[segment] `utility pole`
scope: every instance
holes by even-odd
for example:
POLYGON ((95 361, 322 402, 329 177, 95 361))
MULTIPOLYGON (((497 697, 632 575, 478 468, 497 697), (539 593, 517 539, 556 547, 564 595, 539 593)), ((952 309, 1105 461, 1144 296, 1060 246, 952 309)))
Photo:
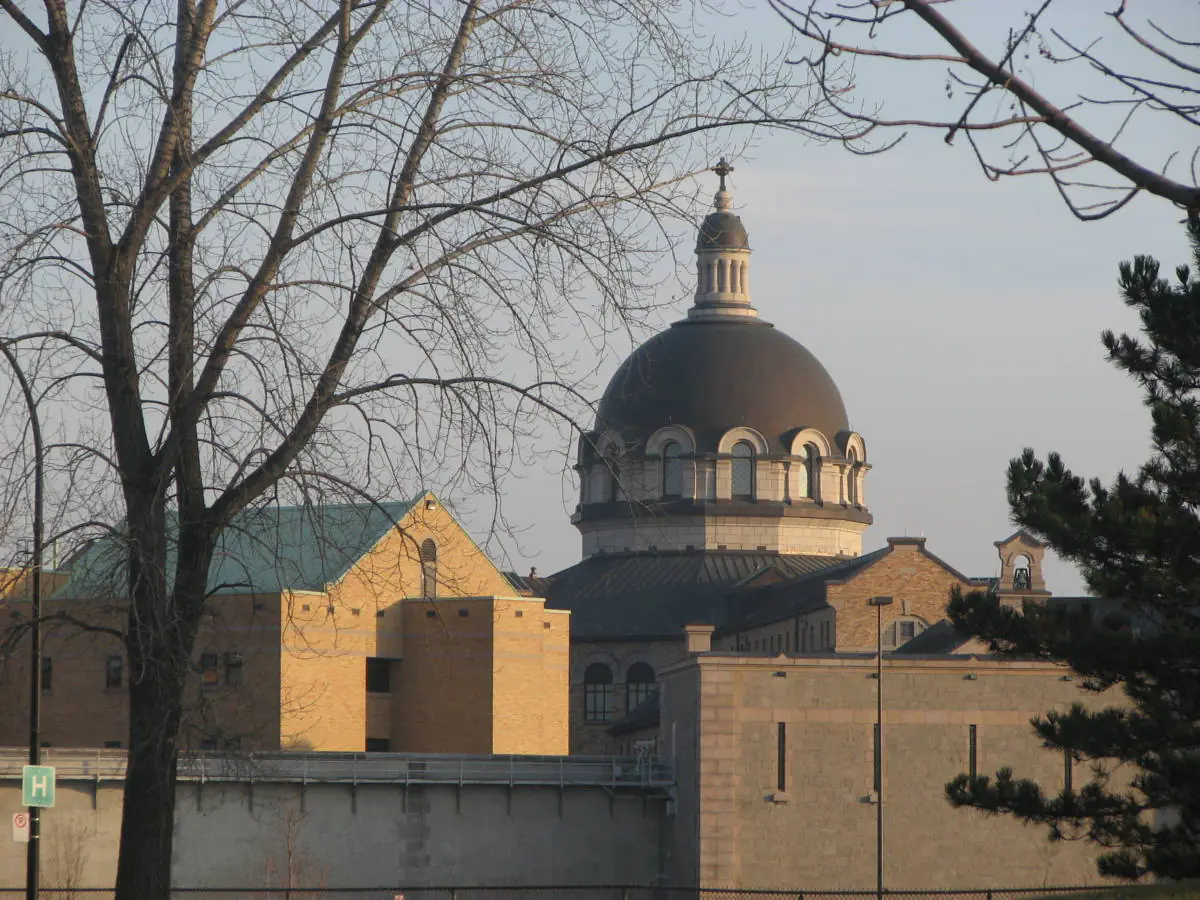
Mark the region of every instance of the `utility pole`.
MULTIPOLYGON (((35 766, 40 765, 40 706, 42 681, 41 650, 41 599, 43 532, 43 445, 36 400, 29 383, 7 341, 0 341, 0 351, 8 361, 20 386, 27 407, 34 444, 34 502, 32 562, 30 567, 32 616, 31 629, 31 644, 29 764, 35 766)), ((29 807, 29 841, 27 849, 26 900, 38 900, 40 887, 40 808, 29 807)))
POLYGON ((883 707, 882 678, 882 607, 893 604, 893 599, 890 595, 868 598, 867 604, 876 608, 877 614, 877 647, 876 688, 875 761, 876 823, 877 900, 883 900, 884 888, 884 821, 883 817, 884 803, 883 777, 884 769, 884 750, 882 717, 883 707))

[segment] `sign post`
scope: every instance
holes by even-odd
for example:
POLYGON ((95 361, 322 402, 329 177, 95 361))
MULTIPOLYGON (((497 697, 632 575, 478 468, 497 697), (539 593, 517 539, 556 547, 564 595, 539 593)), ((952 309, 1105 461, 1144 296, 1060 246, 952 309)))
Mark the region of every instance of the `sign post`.
POLYGON ((13 814, 12 830, 13 841, 19 843, 29 843, 30 839, 30 818, 28 813, 22 812, 13 814))
POLYGON ((55 806, 55 768, 51 766, 39 766, 27 765, 23 767, 22 780, 22 806, 48 808, 55 806))

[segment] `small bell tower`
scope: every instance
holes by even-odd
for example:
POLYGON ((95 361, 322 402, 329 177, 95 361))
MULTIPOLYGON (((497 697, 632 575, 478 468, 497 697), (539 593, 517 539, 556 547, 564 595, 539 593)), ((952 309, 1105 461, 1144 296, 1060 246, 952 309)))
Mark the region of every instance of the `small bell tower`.
POLYGON ((1042 601, 1052 595, 1046 588, 1043 572, 1043 562, 1047 545, 1039 541, 1022 528, 1004 540, 995 542, 1001 561, 1001 572, 995 591, 1006 604, 1014 605, 1024 600, 1042 601))

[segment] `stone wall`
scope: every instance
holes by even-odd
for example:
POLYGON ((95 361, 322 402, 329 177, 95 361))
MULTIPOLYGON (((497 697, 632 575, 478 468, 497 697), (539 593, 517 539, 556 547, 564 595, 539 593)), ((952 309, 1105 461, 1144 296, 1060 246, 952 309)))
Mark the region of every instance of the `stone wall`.
MULTIPOLYGON (((673 753, 679 788, 675 848, 669 877, 705 886, 821 890, 866 890, 875 887, 876 804, 874 790, 875 659, 867 656, 804 658, 737 656, 714 652, 695 656, 663 672, 662 731, 664 753, 673 753), (783 727, 784 784, 779 784, 780 723, 783 727)), ((1048 665, 945 657, 884 660, 884 776, 885 886, 894 890, 992 888, 1095 883, 1097 879, 1093 849, 1082 843, 1047 841, 1047 830, 948 806, 943 785, 969 768, 970 733, 975 726, 977 771, 986 775, 1009 765, 1018 776, 1033 776, 1052 792, 1062 788, 1064 757, 1042 749, 1028 722, 1033 715, 1079 703, 1103 702, 1062 678, 1064 670, 1048 665)))
MULTIPOLYGON (((179 788, 172 870, 174 883, 181 887, 283 887, 290 872, 293 887, 387 887, 652 883, 660 873, 660 832, 664 827, 664 800, 579 787, 430 786, 321 784, 200 785, 188 782, 179 788)), ((95 788, 81 782, 59 782, 57 806, 43 815, 43 885, 103 887, 113 884, 122 795, 119 785, 95 788)), ((6 840, 0 844, 0 888, 24 885, 25 845, 6 840)), ((20 806, 20 784, 0 783, 0 814, 7 820, 20 806)))

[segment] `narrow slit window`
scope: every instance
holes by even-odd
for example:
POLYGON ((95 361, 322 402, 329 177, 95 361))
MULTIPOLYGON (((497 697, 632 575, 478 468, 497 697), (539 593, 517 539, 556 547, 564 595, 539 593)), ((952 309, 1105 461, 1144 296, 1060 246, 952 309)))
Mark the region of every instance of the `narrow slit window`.
POLYGON ((968 767, 969 776, 973 779, 977 777, 977 725, 971 724, 969 728, 968 767))
POLYGON ((1073 757, 1071 751, 1064 751, 1064 792, 1068 793, 1073 792, 1073 757))
POLYGON ((786 761, 787 755, 786 732, 786 722, 779 722, 777 725, 777 787, 778 791, 782 792, 786 791, 786 761))

